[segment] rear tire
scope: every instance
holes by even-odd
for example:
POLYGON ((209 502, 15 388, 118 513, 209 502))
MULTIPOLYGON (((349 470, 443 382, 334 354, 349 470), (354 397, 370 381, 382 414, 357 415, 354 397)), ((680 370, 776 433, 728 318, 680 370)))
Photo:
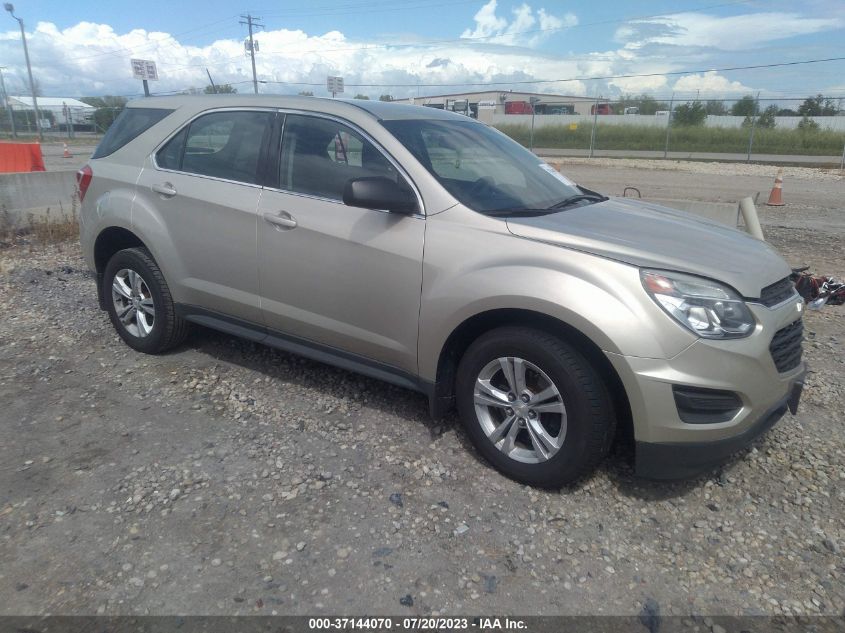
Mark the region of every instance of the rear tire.
POLYGON ((138 351, 150 354, 162 353, 182 343, 188 332, 188 323, 177 316, 169 288, 160 269, 147 249, 140 247, 118 251, 108 262, 103 277, 103 294, 112 324, 126 344, 138 351))
POLYGON ((595 469, 609 450, 616 423, 612 400, 605 383, 590 362, 565 340, 542 331, 523 327, 503 327, 484 334, 471 345, 459 363, 456 388, 457 405, 463 425, 478 451, 504 474, 520 482, 547 487, 559 487, 577 480, 595 469))

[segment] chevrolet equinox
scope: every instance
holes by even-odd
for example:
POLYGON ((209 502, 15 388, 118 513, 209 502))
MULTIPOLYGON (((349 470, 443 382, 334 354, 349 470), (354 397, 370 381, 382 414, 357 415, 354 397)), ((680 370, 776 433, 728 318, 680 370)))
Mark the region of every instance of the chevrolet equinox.
POLYGON ((119 115, 78 177, 83 254, 97 277, 99 300, 122 339, 133 349, 155 355, 180 344, 193 322, 423 392, 438 418, 454 406, 477 450, 504 474, 532 485, 559 486, 591 472, 605 455, 618 426, 633 432, 637 473, 650 478, 686 478, 724 460, 797 407, 802 385, 802 303, 789 280, 790 267, 769 245, 735 229, 649 203, 606 197, 578 185, 494 128, 453 113, 419 106, 314 97, 167 96, 134 101, 119 115))

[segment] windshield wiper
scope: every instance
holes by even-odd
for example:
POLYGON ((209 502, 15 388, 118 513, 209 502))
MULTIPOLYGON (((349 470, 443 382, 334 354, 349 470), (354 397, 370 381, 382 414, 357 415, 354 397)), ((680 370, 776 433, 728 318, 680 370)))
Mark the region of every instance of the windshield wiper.
POLYGON ((554 210, 550 208, 505 208, 503 209, 496 209, 484 211, 484 214, 491 217, 531 217, 553 213, 554 210))
POLYGON ((593 193, 586 193, 582 194, 577 194, 569 197, 547 208, 550 209, 561 209, 581 201, 601 202, 609 199, 608 198, 599 194, 593 193))

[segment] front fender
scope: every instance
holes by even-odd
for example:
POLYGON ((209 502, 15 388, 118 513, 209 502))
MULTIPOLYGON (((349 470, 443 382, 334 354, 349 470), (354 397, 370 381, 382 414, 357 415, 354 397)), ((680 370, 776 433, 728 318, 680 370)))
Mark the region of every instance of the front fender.
POLYGON ((419 338, 419 372, 424 379, 435 380, 440 354, 450 335, 467 319, 491 310, 512 309, 533 311, 554 318, 578 330, 605 352, 647 358, 671 358, 694 343, 695 337, 672 321, 648 296, 642 288, 638 268, 620 262, 514 236, 507 231, 504 222, 462 209, 461 218, 449 211, 429 219, 427 227, 419 338))

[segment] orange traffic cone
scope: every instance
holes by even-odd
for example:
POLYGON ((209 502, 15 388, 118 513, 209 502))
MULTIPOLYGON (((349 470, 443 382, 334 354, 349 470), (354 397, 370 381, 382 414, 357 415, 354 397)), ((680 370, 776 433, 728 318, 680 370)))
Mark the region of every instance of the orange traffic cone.
POLYGON ((66 142, 63 145, 63 158, 72 158, 73 156, 70 151, 66 142))
POLYGON ((782 196, 783 180, 782 176, 783 170, 779 169, 776 176, 773 187, 767 202, 767 206, 785 206, 782 196))

